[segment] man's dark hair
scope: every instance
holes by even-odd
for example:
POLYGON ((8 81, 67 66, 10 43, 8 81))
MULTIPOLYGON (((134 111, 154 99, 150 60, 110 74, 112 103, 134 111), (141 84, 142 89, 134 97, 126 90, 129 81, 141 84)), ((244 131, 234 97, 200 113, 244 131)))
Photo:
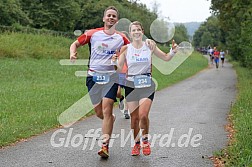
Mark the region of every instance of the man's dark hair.
POLYGON ((119 13, 118 9, 114 6, 111 6, 107 7, 104 11, 104 17, 106 13, 108 10, 115 10, 117 13, 117 18, 119 18, 119 13))

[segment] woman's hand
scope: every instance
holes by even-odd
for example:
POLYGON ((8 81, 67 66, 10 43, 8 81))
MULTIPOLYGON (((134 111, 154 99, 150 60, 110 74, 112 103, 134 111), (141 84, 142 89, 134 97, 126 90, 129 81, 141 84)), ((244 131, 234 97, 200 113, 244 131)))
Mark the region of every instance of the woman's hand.
POLYGON ((175 43, 175 40, 172 40, 172 46, 169 53, 169 54, 172 58, 177 52, 178 45, 175 43))
POLYGON ((172 48, 173 52, 175 52, 176 54, 178 46, 173 38, 172 44, 172 48))
POLYGON ((156 42, 155 41, 150 39, 146 39, 145 44, 146 42, 146 44, 152 52, 153 51, 154 51, 156 47, 156 42))

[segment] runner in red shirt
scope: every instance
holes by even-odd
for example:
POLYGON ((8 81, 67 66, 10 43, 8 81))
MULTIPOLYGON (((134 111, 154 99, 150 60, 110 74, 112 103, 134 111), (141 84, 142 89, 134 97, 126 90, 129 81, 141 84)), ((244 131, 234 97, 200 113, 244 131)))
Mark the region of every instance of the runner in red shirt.
POLYGON ((214 51, 213 55, 214 57, 214 61, 216 65, 217 70, 219 66, 219 62, 220 52, 216 49, 218 48, 214 47, 214 51))

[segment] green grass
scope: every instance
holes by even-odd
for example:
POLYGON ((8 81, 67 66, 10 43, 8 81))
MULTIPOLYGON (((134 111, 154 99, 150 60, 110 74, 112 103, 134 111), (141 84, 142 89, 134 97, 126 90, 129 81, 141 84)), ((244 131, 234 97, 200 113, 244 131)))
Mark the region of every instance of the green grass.
POLYGON ((165 75, 160 72, 154 66, 153 71, 153 76, 158 82, 158 89, 156 90, 160 90, 171 85, 190 77, 208 66, 208 60, 204 58, 203 57, 200 53, 195 52, 184 61, 176 70, 169 75, 165 75))
POLYGON ((245 68, 241 67, 238 63, 234 62, 233 63, 237 73, 238 79, 238 85, 237 83, 238 93, 237 99, 230 112, 231 118, 235 132, 232 140, 232 144, 223 150, 223 158, 226 162, 225 166, 244 167, 252 167, 252 70, 245 68))
MULTIPOLYGON (((10 33, 4 33, 0 34, 0 57, 19 58, 34 58, 38 59, 45 58, 68 58, 69 56, 69 48, 73 40, 59 36, 58 37, 47 35, 43 35, 25 34, 12 32, 10 33)), ((89 53, 87 49, 87 46, 80 48, 79 51, 81 54, 78 55, 83 58, 88 58, 89 53)))
MULTIPOLYGON (((85 78, 78 78, 74 75, 75 71, 86 70, 87 66, 61 66, 59 63, 60 58, 69 58, 69 45, 74 41, 60 37, 56 37, 36 35, 29 35, 14 33, 9 34, 0 34, 0 92, 1 96, 0 101, 0 147, 8 145, 16 141, 36 135, 55 127, 60 126, 57 118, 61 113, 86 94, 87 90, 85 84, 85 78), (37 48, 40 45, 44 47, 37 48), (37 57, 36 54, 42 54, 37 57)), ((194 53, 178 68, 170 75, 162 75, 157 69, 153 69, 154 76, 157 80, 159 84, 159 89, 178 82, 193 75, 207 66, 207 60, 197 53, 194 53)), ((85 58, 88 52, 87 48, 85 47, 78 51, 80 58, 85 58)))
POLYGON ((86 94, 87 92, 85 88, 85 79, 75 77, 74 72, 77 70, 81 70, 85 68, 79 66, 77 67, 62 66, 59 64, 59 60, 55 59, 17 59, 8 58, 4 59, 0 59, 0 91, 1 97, 0 104, 0 146, 2 146, 15 141, 19 139, 26 138, 34 134, 40 133, 48 129, 58 125, 57 116, 76 101, 86 94))

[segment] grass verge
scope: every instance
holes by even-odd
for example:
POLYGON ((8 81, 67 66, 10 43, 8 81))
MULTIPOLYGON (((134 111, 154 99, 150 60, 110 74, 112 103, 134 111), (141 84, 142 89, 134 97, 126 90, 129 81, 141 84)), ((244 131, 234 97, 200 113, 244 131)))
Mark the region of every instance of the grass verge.
POLYGON ((216 155, 217 158, 220 159, 219 163, 228 167, 251 167, 252 165, 252 107, 252 70, 247 68, 242 67, 236 62, 232 62, 237 73, 238 79, 238 85, 237 83, 238 93, 237 98, 235 103, 231 109, 229 117, 230 124, 226 126, 229 133, 230 140, 229 144, 226 148, 221 151, 221 155, 216 155))

